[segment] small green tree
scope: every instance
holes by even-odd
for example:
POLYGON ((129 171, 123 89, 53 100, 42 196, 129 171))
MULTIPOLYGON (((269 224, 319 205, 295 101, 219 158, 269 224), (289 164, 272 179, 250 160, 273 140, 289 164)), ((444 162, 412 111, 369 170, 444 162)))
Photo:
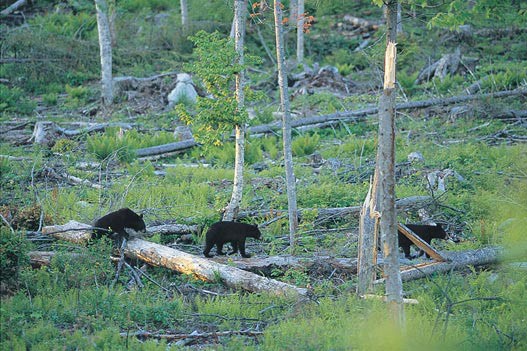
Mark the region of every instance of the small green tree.
MULTIPOLYGON (((237 56, 234 46, 234 41, 218 32, 208 33, 204 31, 200 31, 189 39, 195 44, 193 55, 195 59, 184 67, 188 71, 192 72, 200 81, 209 95, 208 97, 198 97, 194 111, 190 111, 187 107, 181 104, 175 107, 182 121, 193 126, 196 140, 207 145, 221 145, 225 139, 230 136, 234 126, 246 123, 248 116, 246 109, 238 107, 234 90, 236 74, 249 65, 257 64, 261 62, 259 58, 247 55, 243 66, 236 63, 237 56)), ((255 98, 255 94, 246 89, 246 95, 248 100, 255 98)))
POLYGON ((245 143, 245 126, 248 116, 245 106, 245 95, 250 99, 256 95, 249 90, 245 94, 244 79, 245 62, 254 63, 260 62, 258 58, 250 56, 245 60, 243 47, 246 1, 238 0, 235 4, 235 12, 236 34, 235 39, 224 38, 217 32, 213 33, 199 32, 191 39, 196 45, 194 53, 196 60, 192 65, 187 65, 187 69, 194 72, 204 85, 210 97, 197 99, 196 113, 189 113, 182 104, 175 108, 183 121, 194 126, 196 139, 205 143, 217 145, 221 144, 225 136, 230 136, 232 130, 236 129, 236 152, 234 184, 231 201, 225 209, 224 220, 233 220, 239 209, 243 188, 243 171, 245 143))

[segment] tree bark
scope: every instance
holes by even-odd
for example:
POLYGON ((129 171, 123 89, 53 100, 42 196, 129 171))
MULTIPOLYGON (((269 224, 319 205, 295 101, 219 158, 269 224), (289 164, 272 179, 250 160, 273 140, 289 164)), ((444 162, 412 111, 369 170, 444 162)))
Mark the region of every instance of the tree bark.
POLYGON ((151 265, 165 267, 186 274, 191 274, 200 279, 207 281, 215 281, 219 279, 226 285, 236 289, 240 288, 252 292, 265 292, 278 295, 301 296, 307 293, 306 289, 301 288, 241 270, 237 268, 215 262, 212 260, 193 255, 161 245, 138 239, 133 239, 128 242, 125 251, 125 255, 131 258, 137 258, 151 265))
POLYGON ((111 42, 112 42, 109 17, 109 7, 106 0, 95 0, 97 19, 100 52, 101 70, 101 86, 102 84, 101 94, 103 105, 107 107, 111 106, 113 102, 113 92, 112 69, 112 49, 111 42))
POLYGON ((181 16, 182 26, 184 31, 187 32, 189 27, 188 11, 188 7, 187 0, 182 0, 180 1, 181 11, 181 16))
POLYGON ((373 200, 371 195, 372 185, 370 182, 370 187, 360 211, 359 233, 358 252, 357 275, 358 275, 357 290, 356 288, 357 295, 362 296, 369 292, 373 292, 373 283, 376 278, 376 272, 378 232, 378 223, 375 212, 371 212, 375 207, 372 202, 373 200))
MULTIPOLYGON (((245 123, 235 126, 235 160, 233 190, 230 201, 224 213, 223 220, 231 221, 237 217, 242 198, 243 188, 243 178, 246 128, 245 123)), ((244 49, 245 27, 245 21, 247 4, 247 0, 235 0, 234 6, 235 40, 235 48, 237 55, 237 62, 242 68, 244 64, 244 49)), ((238 112, 244 111, 244 91, 245 73, 243 68, 236 76, 236 96, 238 112)))
POLYGON ((283 144, 287 194, 288 201, 289 223, 290 245, 291 252, 293 252, 296 242, 296 232, 298 228, 297 202, 296 197, 296 181, 294 173, 293 166, 291 142, 292 138, 291 131, 291 118, 287 78, 287 70, 285 64, 285 57, 282 20, 282 3, 278 0, 274 0, 274 10, 276 45, 278 72, 278 79, 281 103, 281 107, 283 114, 282 122, 283 144))
POLYGON ((304 22, 305 18, 304 13, 304 0, 297 0, 297 9, 296 13, 297 19, 297 61, 298 64, 302 64, 304 60, 304 22))
POLYGON ((396 44, 398 0, 391 0, 386 3, 387 41, 385 56, 384 87, 379 103, 379 129, 377 159, 377 164, 375 172, 374 193, 380 215, 379 225, 384 262, 383 271, 386 281, 386 296, 389 312, 394 322, 401 327, 405 325, 402 282, 400 272, 398 256, 398 244, 397 223, 395 207, 395 102, 396 44))

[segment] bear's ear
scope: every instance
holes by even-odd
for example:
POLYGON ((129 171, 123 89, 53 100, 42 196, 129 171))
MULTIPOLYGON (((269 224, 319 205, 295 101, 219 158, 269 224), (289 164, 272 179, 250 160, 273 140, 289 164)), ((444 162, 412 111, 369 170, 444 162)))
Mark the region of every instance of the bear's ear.
POLYGON ((142 220, 143 218, 143 214, 142 212, 139 216, 142 220))

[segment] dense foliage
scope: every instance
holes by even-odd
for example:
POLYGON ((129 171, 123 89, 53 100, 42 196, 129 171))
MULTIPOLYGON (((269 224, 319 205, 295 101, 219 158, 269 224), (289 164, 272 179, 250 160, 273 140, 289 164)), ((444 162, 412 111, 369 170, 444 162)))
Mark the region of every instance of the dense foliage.
MULTIPOLYGON (((527 350, 527 277, 525 273, 527 210, 527 130, 525 126, 526 94, 502 98, 476 99, 453 105, 434 105, 425 109, 399 109, 396 123, 397 199, 423 194, 434 197, 426 206, 427 214, 461 239, 460 243, 434 242, 436 249, 458 251, 493 245, 503 246, 505 254, 500 264, 435 275, 404 284, 405 297, 417 299, 420 304, 406 306, 407 334, 394 330, 385 319, 385 306, 378 301, 355 298, 355 276, 302 268, 272 269, 271 277, 310 289, 312 299, 301 302, 271 295, 246 293, 160 268, 149 269, 144 289, 127 289, 127 273, 114 285, 114 265, 108 258, 112 246, 106 239, 86 247, 48 239, 37 232, 43 226, 76 220, 87 224, 109 211, 126 206, 142 212, 148 226, 164 223, 198 224, 203 230, 218 220, 232 189, 234 153, 229 125, 245 122, 252 126, 279 121, 271 12, 252 15, 247 31, 248 111, 237 111, 234 96, 235 53, 229 35, 233 10, 230 2, 222 0, 188 0, 190 23, 188 30, 182 29, 179 0, 112 0, 115 11, 114 75, 142 78, 173 71, 193 73, 194 84, 208 96, 184 111, 166 110, 166 96, 173 83, 168 75, 142 91, 120 91, 112 111, 99 112, 99 62, 94 1, 32 1, 20 11, 0 19, 0 282, 0 350, 35 350, 160 350, 185 348, 181 342, 138 338, 133 333, 183 334, 232 331, 233 335, 194 340, 197 349, 254 350, 527 350), (135 150, 174 142, 174 130, 186 113, 197 139, 222 143, 196 147, 161 159, 139 160, 135 150), (35 121, 53 121, 68 131, 79 128, 80 134, 60 132, 50 145, 35 145, 30 139, 35 121), (54 251, 50 264, 33 269, 29 251, 54 251), (430 184, 429 174, 447 172, 445 193, 430 184), (103 122, 112 125, 94 134, 81 128, 103 122), (419 151, 423 161, 409 161, 408 155, 419 151)), ((477 86, 476 94, 525 88, 527 80, 527 4, 523 1, 458 1, 412 0, 403 2, 403 32, 398 39, 398 103, 461 95, 477 86), (418 80, 421 70, 460 48, 461 61, 455 73, 418 80)), ((382 81, 384 34, 380 1, 306 1, 306 13, 316 18, 306 37, 306 65, 289 64, 293 109, 296 119, 376 106, 382 81), (342 16, 346 14, 364 19, 379 27, 366 31, 349 25, 342 16), (317 80, 316 67, 335 66, 339 73, 328 80, 317 80)), ((377 122, 374 114, 326 124, 314 130, 295 128, 292 143, 299 206, 302 210, 297 254, 309 258, 317 255, 356 258, 358 221, 354 216, 321 218, 319 209, 359 205, 363 202, 375 164, 377 122)), ((273 212, 287 208, 280 133, 247 137, 242 210, 270 210, 270 214, 249 218, 262 226, 263 242, 247 242, 255 256, 282 255, 288 247, 287 219, 273 212)), ((157 234, 148 239, 201 255, 204 234, 196 233, 186 240, 157 234)), ((295 39, 293 20, 285 23, 287 57, 294 57, 295 39)), ((400 222, 419 222, 418 210, 411 208, 399 212, 400 222)), ((288 17, 289 1, 284 1, 288 17)))

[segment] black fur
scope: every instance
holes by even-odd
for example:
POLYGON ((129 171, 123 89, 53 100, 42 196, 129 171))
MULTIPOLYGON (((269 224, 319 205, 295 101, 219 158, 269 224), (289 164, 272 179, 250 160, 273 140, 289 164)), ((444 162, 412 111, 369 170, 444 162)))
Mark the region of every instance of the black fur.
MULTIPOLYGON (((434 225, 428 225, 406 224, 406 226, 416 234, 423 240, 429 244, 433 238, 441 239, 445 239, 449 236, 445 231, 440 224, 434 225)), ((410 246, 415 244, 400 231, 398 231, 398 239, 399 247, 402 248, 406 258, 413 258, 410 254, 410 246)), ((420 249, 420 253, 416 256, 418 257, 423 255, 424 251, 420 249)), ((426 256, 429 257, 428 253, 426 256)))
POLYGON ((222 251, 224 243, 229 242, 231 243, 233 251, 228 254, 230 255, 240 251, 242 257, 247 258, 251 256, 251 255, 245 252, 245 242, 247 237, 251 237, 257 239, 261 239, 261 233, 256 225, 227 221, 221 221, 213 224, 206 233, 206 242, 203 254, 207 257, 212 257, 214 256, 209 254, 213 246, 216 245, 218 255, 224 255, 226 254, 222 251))
POLYGON ((92 237, 96 239, 100 238, 104 235, 108 235, 114 242, 114 243, 120 241, 124 238, 129 239, 129 235, 124 228, 130 228, 137 232, 146 232, 146 226, 143 220, 143 216, 136 213, 128 208, 123 208, 113 212, 109 213, 95 221, 94 227, 111 230, 107 232, 103 230, 94 230, 92 237))

